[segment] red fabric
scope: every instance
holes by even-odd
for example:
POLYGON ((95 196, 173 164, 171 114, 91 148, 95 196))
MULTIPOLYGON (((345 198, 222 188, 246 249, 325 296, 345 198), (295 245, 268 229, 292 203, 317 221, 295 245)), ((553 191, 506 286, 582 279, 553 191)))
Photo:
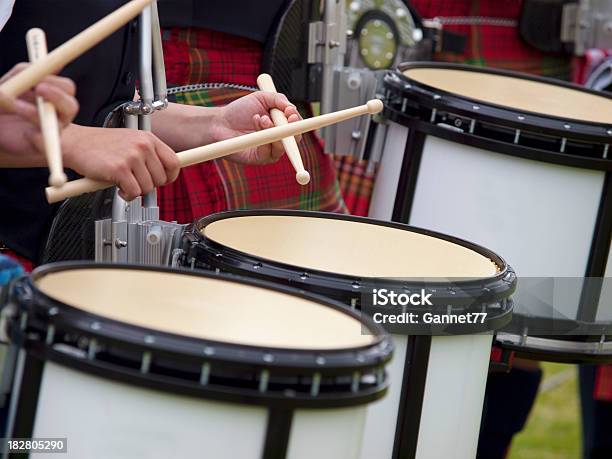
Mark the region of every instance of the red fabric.
POLYGON ((350 156, 345 156, 335 155, 335 165, 338 175, 339 186, 347 208, 352 215, 364 216, 368 216, 369 208, 376 172, 374 165, 365 160, 358 160, 350 156))
MULTIPOLYGON (((314 133, 304 134, 301 149, 303 161, 312 178, 311 183, 303 187, 296 183, 294 171, 286 156, 273 165, 255 166, 241 165, 222 160, 212 161, 183 169, 175 182, 159 189, 160 217, 165 220, 175 220, 181 223, 190 223, 198 218, 224 210, 258 208, 287 208, 336 212, 346 212, 345 207, 337 185, 336 174, 331 157, 324 153, 314 133)), ((256 79, 260 72, 262 55, 262 45, 254 41, 200 28, 172 28, 163 32, 164 54, 168 85, 181 86, 203 83, 224 83, 256 86, 256 79)), ((204 106, 222 106, 248 92, 233 88, 228 96, 223 89, 184 89, 176 96, 178 102, 204 106)))
POLYGON ((223 33, 200 28, 173 28, 166 31, 164 37, 164 58, 166 66, 167 81, 173 85, 182 85, 200 83, 229 83, 256 86, 256 79, 260 71, 263 52, 261 44, 252 40, 223 33))
POLYGON ((181 223, 192 223, 196 218, 223 211, 228 209, 223 191, 224 189, 215 162, 211 161, 182 169, 179 178, 172 184, 159 188, 159 198, 160 216, 162 220, 171 221, 177 221, 181 223))
POLYGON ((593 71, 608 57, 612 55, 612 50, 596 49, 590 49, 586 51, 584 56, 575 58, 573 64, 573 72, 572 81, 578 84, 584 85, 593 71))
MULTIPOLYGON (((443 25, 444 29, 467 37, 465 54, 443 53, 436 54, 435 60, 466 63, 476 65, 500 68, 565 79, 570 78, 570 59, 565 56, 543 53, 532 47, 521 39, 517 26, 481 25, 443 25)), ((477 17, 496 18, 518 21, 522 5, 522 0, 411 0, 411 4, 421 17, 430 19, 435 17, 450 18, 477 17)))
POLYGON ((511 368, 514 361, 515 355, 515 351, 504 351, 501 347, 493 346, 490 353, 490 362, 502 362, 507 363, 511 368))
POLYGON ((612 365, 602 365, 597 368, 597 370, 594 387, 594 399, 602 401, 612 402, 612 365))

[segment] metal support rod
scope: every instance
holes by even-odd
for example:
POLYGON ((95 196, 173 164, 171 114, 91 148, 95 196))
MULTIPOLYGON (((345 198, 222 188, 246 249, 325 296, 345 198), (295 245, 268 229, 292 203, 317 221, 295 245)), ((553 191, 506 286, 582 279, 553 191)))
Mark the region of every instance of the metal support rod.
MULTIPOLYGON (((143 9, 139 19, 139 44, 140 50, 139 73, 139 92, 141 104, 141 112, 139 116, 138 129, 146 131, 151 131, 151 117, 153 110, 154 91, 152 69, 153 62, 152 15, 152 9, 150 5, 143 9)), ((155 188, 143 197, 143 206, 146 208, 152 208, 157 207, 157 193, 155 188)))
POLYGON ((346 27, 341 28, 345 21, 344 16, 344 1, 332 0, 325 0, 324 19, 324 32, 323 71, 321 101, 321 114, 333 112, 333 102, 334 70, 343 65, 346 39, 345 34, 346 27))
POLYGON ((155 109, 164 109, 167 105, 167 85, 165 71, 163 50, 161 30, 158 12, 157 3, 155 0, 151 5, 152 11, 152 27, 151 31, 152 35, 152 43, 153 57, 152 55, 154 94, 154 99, 153 104, 155 109))

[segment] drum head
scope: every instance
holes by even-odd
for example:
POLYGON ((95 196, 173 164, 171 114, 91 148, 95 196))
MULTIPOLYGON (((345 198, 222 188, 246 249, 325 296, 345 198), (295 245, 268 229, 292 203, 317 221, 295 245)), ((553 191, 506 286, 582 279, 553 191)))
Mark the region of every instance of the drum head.
POLYGON ((220 219, 207 224, 201 231, 205 237, 228 248, 267 260, 299 267, 309 270, 315 270, 348 276, 398 278, 485 278, 495 276, 498 272, 498 266, 491 260, 471 249, 445 240, 408 230, 344 219, 281 215, 253 215, 220 219))
POLYGON ((279 291, 226 280, 198 276, 177 272, 132 269, 108 268, 102 269, 91 268, 87 269, 70 269, 46 273, 35 279, 35 284, 44 294, 64 304, 99 316, 152 330, 225 343, 286 349, 312 350, 357 348, 375 343, 377 336, 362 333, 362 323, 350 314, 318 302, 279 291))
POLYGON ((512 76, 490 73, 483 71, 428 67, 415 67, 402 72, 409 79, 439 90, 485 103, 489 103, 522 111, 568 119, 607 124, 612 123, 612 100, 604 95, 600 96, 584 91, 561 85, 512 76))

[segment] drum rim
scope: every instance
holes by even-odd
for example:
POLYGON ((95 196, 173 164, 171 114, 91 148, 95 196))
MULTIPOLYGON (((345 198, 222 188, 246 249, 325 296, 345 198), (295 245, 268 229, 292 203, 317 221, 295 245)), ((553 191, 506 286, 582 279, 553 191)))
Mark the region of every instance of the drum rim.
MULTIPOLYGON (((510 266, 498 255, 488 249, 455 237, 403 224, 343 214, 282 209, 283 210, 250 210, 228 211, 203 217, 194 223, 191 234, 188 230, 185 250, 188 263, 194 263, 193 266, 217 269, 233 273, 250 275, 286 285, 292 285, 336 299, 359 310, 362 296, 368 287, 377 288, 384 286, 395 289, 410 288, 422 288, 436 294, 432 299, 435 310, 445 310, 451 304, 456 311, 474 312, 476 307, 480 313, 483 307, 488 312, 487 320, 477 327, 468 331, 463 329, 438 330, 435 334, 466 334, 484 332, 499 329, 508 324, 511 320, 513 304, 511 296, 516 288, 517 280, 516 275, 510 266), (295 216, 342 219, 375 224, 402 229, 408 229, 427 235, 441 234, 442 239, 452 242, 460 241, 462 246, 471 249, 495 262, 502 269, 495 276, 452 282, 400 282, 396 280, 348 276, 287 265, 277 262, 272 262, 217 244, 205 237, 199 229, 214 221, 234 217, 254 215, 295 216), (223 254, 219 260, 215 254, 223 254), (258 264, 258 269, 252 269, 258 264)), ((427 334, 433 332, 427 327, 427 334)), ((394 332, 387 327, 387 331, 394 332)))
POLYGON ((47 303, 59 307, 75 316, 79 315, 90 320, 109 323, 116 326, 132 328, 149 335, 162 336, 172 339, 191 341, 195 344, 203 342, 217 346, 238 346, 255 350, 263 349, 271 351, 306 353, 330 353, 361 350, 378 345, 384 340, 385 334, 384 328, 368 318, 364 318, 359 314, 340 303, 324 296, 257 279, 220 273, 215 274, 204 271, 159 266, 136 264, 87 262, 79 261, 65 261, 43 265, 35 269, 29 277, 30 288, 47 303), (350 316, 376 334, 371 334, 376 338, 371 344, 349 348, 329 349, 310 349, 278 348, 226 342, 177 334, 121 321, 103 316, 69 305, 49 296, 35 285, 36 280, 48 274, 75 269, 122 269, 170 273, 210 279, 219 279, 224 281, 268 289, 318 303, 350 316))
MULTIPOLYGON (((235 210, 225 211, 209 215, 196 220, 193 226, 196 230, 194 233, 212 246, 222 248, 246 259, 258 259, 271 265, 297 272, 306 272, 328 277, 351 281, 358 278, 368 281, 389 281, 393 282, 392 278, 382 278, 363 276, 355 276, 297 266, 253 255, 225 245, 205 236, 202 230, 209 224, 222 220, 238 217, 261 216, 282 216, 344 220, 409 231, 439 239, 461 246, 489 259, 501 270, 494 275, 481 278, 470 278, 452 283, 459 285, 468 285, 485 281, 501 280, 513 271, 503 258, 491 250, 470 241, 446 234, 405 224, 346 214, 340 214, 331 212, 307 211, 288 209, 258 209, 254 210, 235 210)), ((447 286, 449 282, 427 282, 431 285, 439 287, 447 286)))
POLYGON ((342 304, 322 296, 263 281, 238 276, 156 266, 128 265, 75 261, 43 265, 30 276, 23 276, 11 285, 7 304, 13 304, 17 311, 7 320, 7 333, 13 343, 42 361, 55 362, 81 371, 140 386, 215 400, 291 408, 304 407, 336 407, 361 405, 378 399, 386 393, 389 382, 385 368, 393 354, 394 346, 387 332, 367 316, 362 317, 342 304), (370 326, 375 339, 368 345, 334 350, 316 349, 285 349, 223 343, 157 331, 89 313, 51 298, 35 286, 33 278, 63 269, 140 269, 222 279, 271 289, 305 298, 336 309, 370 326), (315 382, 302 382, 304 378, 313 378, 318 374, 322 379, 321 390, 313 393, 293 390, 315 382), (204 364, 211 364, 211 377, 223 378, 209 384, 196 381, 193 377, 204 371, 204 364), (263 390, 252 387, 264 373, 270 373, 272 386, 263 390), (154 370, 139 371, 133 364, 144 364, 147 355, 154 370), (75 339, 85 339, 87 351, 73 345, 75 339), (346 386, 346 378, 358 377, 355 388, 346 386), (112 357, 99 359, 100 351, 112 357), (368 381, 362 380, 361 375, 371 375, 368 381), (291 378, 292 382, 283 384, 283 378, 291 378), (180 375, 189 370, 190 377, 180 375), (88 355, 94 343, 93 356, 88 355), (65 341, 71 333, 73 341, 65 341))
MULTIPOLYGON (((573 339, 569 336, 565 339, 543 336, 535 336, 525 335, 525 341, 521 342, 523 336, 501 330, 494 338, 494 344, 503 349, 516 352, 518 357, 546 361, 568 363, 612 363, 612 341, 604 341, 605 349, 603 353, 594 352, 598 342, 592 341, 584 341, 573 339), (559 346, 559 343, 566 343, 566 346, 559 346)), ((604 335, 606 336, 612 338, 610 335, 604 335)))
MULTIPOLYGON (((397 67, 397 76, 412 85, 425 88, 430 91, 449 97, 459 98, 483 106, 488 106, 502 111, 515 112, 538 118, 548 119, 560 122, 571 122, 575 124, 607 129, 612 128, 612 123, 603 123, 572 118, 567 118, 510 107, 461 95, 453 92, 446 91, 412 79, 404 74, 405 70, 425 68, 443 69, 465 71, 475 73, 483 73, 514 78, 548 84, 588 94, 612 101, 612 94, 596 91, 573 83, 542 76, 538 76, 512 70, 484 67, 480 67, 463 64, 429 61, 400 63, 397 67)), ((609 139, 612 143, 612 134, 609 139)))
MULTIPOLYGON (((487 103, 440 91, 409 79, 398 71, 387 72, 384 78, 385 105, 383 118, 424 136, 432 136, 457 143, 515 157, 560 165, 607 172, 612 170, 612 158, 610 154, 612 143, 612 125, 601 125, 555 118, 540 114, 531 114, 507 107, 487 103), (456 118, 466 125, 459 128, 437 122, 437 117, 445 114, 456 118)), ((497 73, 503 76, 515 76, 511 71, 486 69, 456 64, 454 63, 406 63, 402 68, 444 68, 474 72, 497 73)), ((517 77, 531 79, 542 83, 548 80, 518 73, 517 77)), ((557 85, 563 86, 569 83, 553 81, 557 85)), ((591 92, 579 87, 580 91, 591 92)))

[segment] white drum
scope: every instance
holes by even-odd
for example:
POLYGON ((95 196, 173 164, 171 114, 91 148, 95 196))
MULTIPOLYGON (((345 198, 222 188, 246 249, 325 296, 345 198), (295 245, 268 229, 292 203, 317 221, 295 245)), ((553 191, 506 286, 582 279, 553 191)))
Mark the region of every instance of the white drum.
MULTIPOLYGON (((369 312, 366 299, 380 286, 396 291, 427 289, 433 291, 446 310, 461 311, 465 299, 450 287, 469 289, 473 309, 488 313, 487 322, 471 329, 471 335, 434 337, 431 345, 417 346, 416 336, 392 334, 397 352, 389 368, 391 387, 387 397, 368 408, 361 459, 371 459, 449 457, 466 458, 475 457, 492 337, 491 331, 509 322, 512 308, 509 298, 514 288, 515 274, 499 256, 479 246, 444 235, 398 224, 330 213, 272 210, 226 212, 199 219, 187 233, 184 248, 186 254, 184 265, 259 278, 321 294, 369 312)), ((420 342, 432 340, 430 336, 419 336, 420 342)))
POLYGON ((612 101, 610 96, 556 81, 509 72, 438 63, 405 64, 385 78, 385 107, 384 118, 388 121, 378 176, 374 187, 370 213, 372 217, 402 222, 478 242, 503 255, 521 277, 514 299, 513 325, 495 338, 502 347, 519 352, 523 357, 570 362, 612 362, 612 282, 611 273, 612 205, 612 101))
POLYGON ((204 456, 216 459, 306 458, 359 458, 368 403, 383 397, 387 388, 385 367, 392 354, 392 342, 380 327, 335 302, 260 281, 241 280, 227 276, 158 268, 94 264, 60 264, 44 266, 12 285, 6 307, 9 314, 8 333, 19 350, 8 437, 67 438, 67 458, 159 458, 204 456))

